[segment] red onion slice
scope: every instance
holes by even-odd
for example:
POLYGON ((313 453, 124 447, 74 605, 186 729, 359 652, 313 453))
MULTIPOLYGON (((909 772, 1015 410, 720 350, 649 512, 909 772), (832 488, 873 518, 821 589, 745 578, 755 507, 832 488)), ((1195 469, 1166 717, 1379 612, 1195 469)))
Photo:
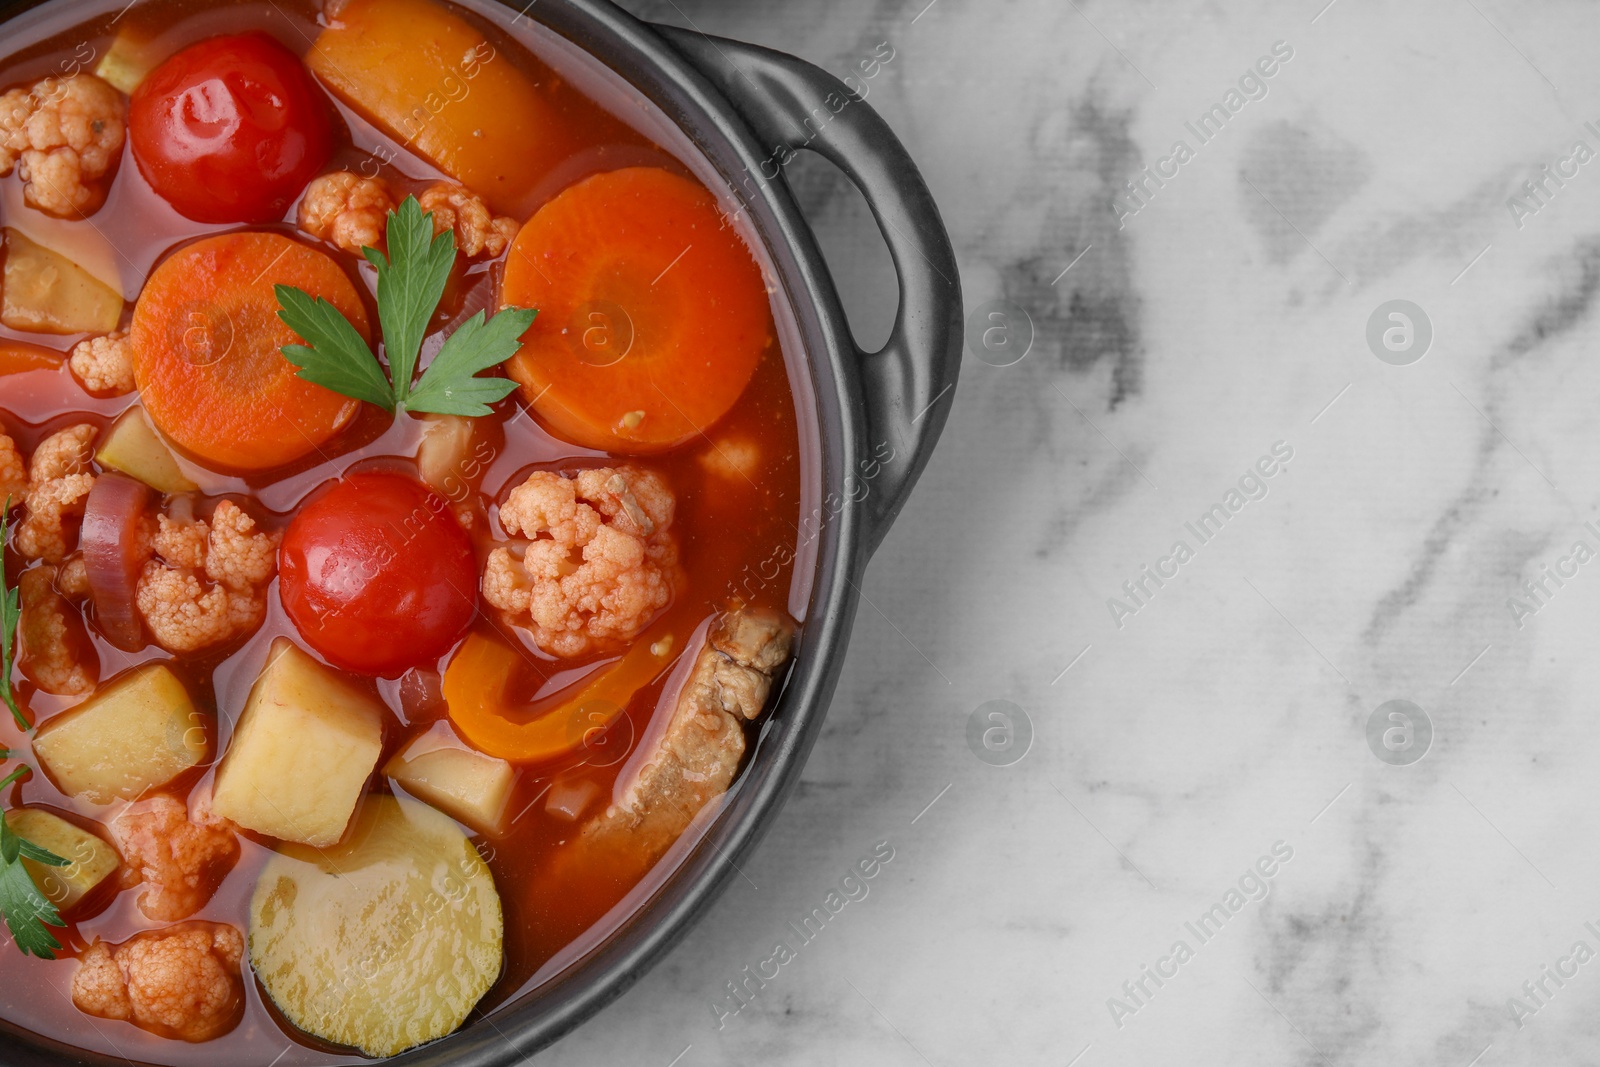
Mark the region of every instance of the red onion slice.
POLYGON ((136 587, 142 569, 152 550, 142 530, 152 493, 149 487, 137 480, 115 473, 100 474, 88 496, 80 537, 98 628, 106 639, 123 651, 138 651, 145 643, 143 626, 136 605, 136 587))

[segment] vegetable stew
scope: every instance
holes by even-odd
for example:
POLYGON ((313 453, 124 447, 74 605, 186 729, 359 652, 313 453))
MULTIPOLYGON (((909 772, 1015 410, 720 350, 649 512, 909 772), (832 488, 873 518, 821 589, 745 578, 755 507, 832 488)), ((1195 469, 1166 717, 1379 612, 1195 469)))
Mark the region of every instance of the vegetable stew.
POLYGON ((0 545, 0 747, 0 910, 6 924, 0 1021, 90 1050, 162 1064, 355 1062, 419 1047, 550 981, 628 918, 734 789, 793 660, 806 587, 801 431, 770 270, 689 149, 660 133, 666 121, 595 64, 515 12, 429 0, 146 0, 135 7, 45 4, 41 31, 18 35, 0 66, 0 545))

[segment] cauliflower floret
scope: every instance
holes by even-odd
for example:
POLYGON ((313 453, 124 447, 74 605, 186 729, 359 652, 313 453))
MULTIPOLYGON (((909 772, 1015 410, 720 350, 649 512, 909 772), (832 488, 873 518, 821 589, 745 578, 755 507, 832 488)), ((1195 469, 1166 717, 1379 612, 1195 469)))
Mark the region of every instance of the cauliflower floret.
POLYGON ((69 360, 71 370, 86 391, 101 395, 123 395, 136 389, 133 367, 133 347, 126 330, 118 330, 109 334, 80 341, 72 349, 69 360))
POLYGON ((90 424, 77 424, 59 431, 42 441, 31 458, 29 469, 31 481, 36 484, 69 476, 87 470, 92 454, 90 446, 96 435, 96 428, 90 424))
POLYGON ((30 462, 28 488, 25 494, 26 515, 17 528, 15 547, 24 557, 60 563, 67 555, 68 519, 81 515, 84 501, 96 480, 90 471, 91 445, 98 431, 90 424, 78 424, 59 431, 40 443, 30 462))
POLYGON ((211 531, 205 563, 206 574, 212 581, 237 590, 247 590, 265 585, 275 573, 278 540, 276 536, 256 532, 255 521, 229 500, 219 504, 212 517, 211 531))
POLYGON ((138 908, 149 918, 166 923, 187 918, 203 908, 239 858, 241 849, 231 823, 219 817, 202 815, 199 822, 192 818, 184 801, 161 793, 132 805, 111 824, 112 834, 125 862, 121 881, 124 889, 143 884, 147 887, 138 900, 138 908))
POLYGON ((21 664, 22 672, 43 691, 56 695, 83 695, 92 691, 98 682, 99 664, 76 609, 56 590, 57 567, 46 564, 24 572, 19 581, 21 664))
MULTIPOLYGON (((358 255, 363 247, 378 247, 385 236, 388 215, 398 203, 389 183, 380 177, 365 177, 346 170, 322 175, 310 184, 298 210, 298 226, 307 234, 358 255)), ((438 182, 424 190, 418 200, 423 213, 432 212, 435 236, 453 230, 457 249, 470 258, 486 254, 492 258, 503 254, 520 227, 515 219, 494 216, 484 201, 465 187, 449 182, 438 182)))
POLYGON ((158 515, 157 528, 153 541, 153 550, 171 566, 199 571, 205 567, 210 531, 207 523, 190 519, 174 519, 166 515, 158 515))
POLYGON ((21 454, 14 441, 7 435, 0 433, 0 508, 4 508, 5 502, 9 497, 12 504, 20 504, 26 491, 28 482, 26 465, 21 454))
POLYGON ((351 253, 359 254, 364 246, 378 247, 384 237, 388 212, 394 209, 396 204, 388 183, 381 178, 366 178, 349 171, 338 171, 320 176, 310 183, 298 209, 298 227, 311 236, 331 243, 351 253))
POLYGON ((761 465, 761 451, 759 445, 747 438, 734 436, 712 443, 710 448, 700 454, 699 463, 707 472, 738 483, 753 483, 761 465))
POLYGON ((595 646, 630 641, 670 600, 679 579, 676 547, 669 530, 674 512, 674 496, 659 476, 633 467, 584 469, 574 479, 540 470, 511 492, 498 515, 508 534, 530 538, 518 550, 512 547, 494 548, 487 561, 483 582, 484 599, 507 614, 514 623, 529 627, 540 649, 567 658, 583 655, 595 646))
POLYGON ((17 529, 16 547, 26 558, 60 562, 67 553, 67 523, 71 517, 81 516, 84 503, 94 483, 94 475, 84 472, 50 480, 32 487, 26 495, 27 515, 17 529))
POLYGON ((91 592, 86 562, 81 553, 75 553, 59 566, 56 576, 55 584, 58 591, 64 596, 74 601, 81 601, 90 596, 91 592))
POLYGON ((46 77, 27 89, 14 89, 0 96, 0 176, 8 175, 19 162, 26 204, 59 216, 93 213, 105 198, 102 180, 119 158, 125 137, 124 100, 114 87, 92 75, 82 74, 63 79, 46 77))
POLYGON ((208 1041, 232 1030, 243 1016, 244 1000, 240 967, 245 941, 237 928, 227 924, 193 921, 138 935, 116 946, 98 940, 81 956, 79 968, 73 977, 71 994, 74 1005, 84 1013, 101 1018, 126 1021, 159 1036, 193 1042, 208 1041))
POLYGON ((137 606, 152 634, 162 646, 173 652, 189 652, 229 641, 257 627, 265 616, 266 586, 275 570, 278 535, 257 532, 254 521, 230 500, 217 505, 209 525, 201 520, 176 520, 161 515, 153 545, 158 557, 145 563, 136 591, 137 606))
POLYGON ((520 228, 516 220, 508 217, 495 217, 482 199, 461 185, 448 182, 438 182, 424 190, 418 199, 423 212, 432 212, 436 236, 453 229, 457 249, 470 258, 485 254, 492 258, 500 256, 506 249, 520 228))

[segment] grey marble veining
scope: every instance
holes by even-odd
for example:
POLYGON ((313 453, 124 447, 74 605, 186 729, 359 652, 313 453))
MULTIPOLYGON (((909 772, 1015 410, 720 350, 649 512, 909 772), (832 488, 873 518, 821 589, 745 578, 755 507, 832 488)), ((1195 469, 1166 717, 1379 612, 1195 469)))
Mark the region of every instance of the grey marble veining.
MULTIPOLYGON (((637 0, 641 15, 791 51, 842 75, 882 41, 895 53, 868 93, 922 164, 958 247, 969 309, 1004 300, 1031 320, 1034 344, 1020 363, 970 351, 942 447, 870 571, 847 668, 801 787, 725 897, 672 955, 597 1019, 538 1058, 549 1064, 1310 1064, 1542 1065, 1592 1062, 1600 1029, 1600 813, 1595 802, 1600 710, 1600 362, 1600 69, 1589 54, 1600 24, 1595 6, 1478 0, 1144 3, 936 0, 736 4, 711 0, 637 0), (1009 767, 981 762, 966 740, 973 710, 1000 699, 1025 710, 1033 744, 1009 767), (1367 338, 1373 313, 1393 299, 1420 306, 1434 332, 1426 356, 1403 366, 1378 359, 1367 338), (1404 766, 1380 761, 1385 729, 1433 730, 1426 756, 1404 766), (810 938, 794 926, 833 894, 839 910, 810 938), (1422 709, 1408 720, 1368 721, 1391 699, 1422 709), (893 858, 846 881, 876 847, 893 858)), ((801 163, 789 174, 833 257, 864 338, 881 338, 893 313, 894 285, 858 198, 825 166, 801 163)))

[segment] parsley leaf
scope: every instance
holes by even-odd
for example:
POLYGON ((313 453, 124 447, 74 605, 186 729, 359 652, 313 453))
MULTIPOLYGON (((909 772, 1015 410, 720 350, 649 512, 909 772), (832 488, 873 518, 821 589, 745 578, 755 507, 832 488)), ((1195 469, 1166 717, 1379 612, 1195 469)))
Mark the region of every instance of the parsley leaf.
MULTIPOLYGON (((19 949, 25 953, 49 960, 62 947, 48 929, 64 926, 58 910, 43 894, 21 861, 25 859, 48 866, 65 867, 69 861, 25 839, 11 829, 7 819, 0 815, 0 912, 19 949)), ((0 788, 6 787, 27 771, 27 767, 19 767, 0 782, 0 788)))
POLYGON ((279 318, 311 345, 286 345, 282 350, 284 357, 299 368, 298 377, 346 396, 369 402, 393 412, 395 404, 390 385, 365 342, 350 322, 332 305, 322 298, 315 298, 295 287, 276 285, 275 291, 281 307, 279 318))
MULTIPOLYGON (((42 893, 20 861, 0 863, 0 911, 19 949, 25 953, 51 960, 62 946, 47 928, 64 926, 58 910, 42 893)), ((9 832, 5 831, 12 842, 22 840, 9 832)), ((53 865, 65 865, 66 861, 53 856, 59 863, 53 865)))
POLYGON ((389 215, 387 231, 388 258, 372 247, 364 248, 363 253, 377 270, 377 298, 386 354, 392 375, 394 399, 398 404, 406 405, 423 336, 444 291, 456 254, 453 232, 433 235, 432 213, 423 214, 415 197, 410 195, 389 215))
POLYGON ((408 403, 408 407, 440 414, 479 416, 491 413, 487 405, 503 398, 516 388, 516 383, 506 378, 478 378, 478 373, 505 361, 521 347, 520 337, 533 322, 537 312, 529 309, 503 311, 487 322, 481 310, 464 323, 449 337, 428 367, 408 403))
POLYGON ((17 704, 12 690, 11 677, 13 671, 15 636, 20 618, 19 590, 7 587, 4 562, 4 548, 9 534, 8 521, 11 499, 8 495, 0 512, 0 695, 21 730, 29 730, 29 724, 17 704))
POLYGON ((280 319, 308 343, 283 346, 283 355, 298 368, 301 378, 341 394, 378 405, 386 410, 477 416, 489 414, 489 404, 505 398, 516 386, 508 379, 476 377, 514 355, 536 312, 529 310, 505 311, 486 321, 482 311, 460 326, 447 340, 413 389, 413 381, 422 341, 441 299, 457 255, 453 233, 433 234, 432 212, 423 213, 415 197, 408 196, 387 218, 387 256, 368 246, 362 252, 377 271, 377 303, 389 378, 354 326, 332 305, 291 286, 276 286, 280 319))

